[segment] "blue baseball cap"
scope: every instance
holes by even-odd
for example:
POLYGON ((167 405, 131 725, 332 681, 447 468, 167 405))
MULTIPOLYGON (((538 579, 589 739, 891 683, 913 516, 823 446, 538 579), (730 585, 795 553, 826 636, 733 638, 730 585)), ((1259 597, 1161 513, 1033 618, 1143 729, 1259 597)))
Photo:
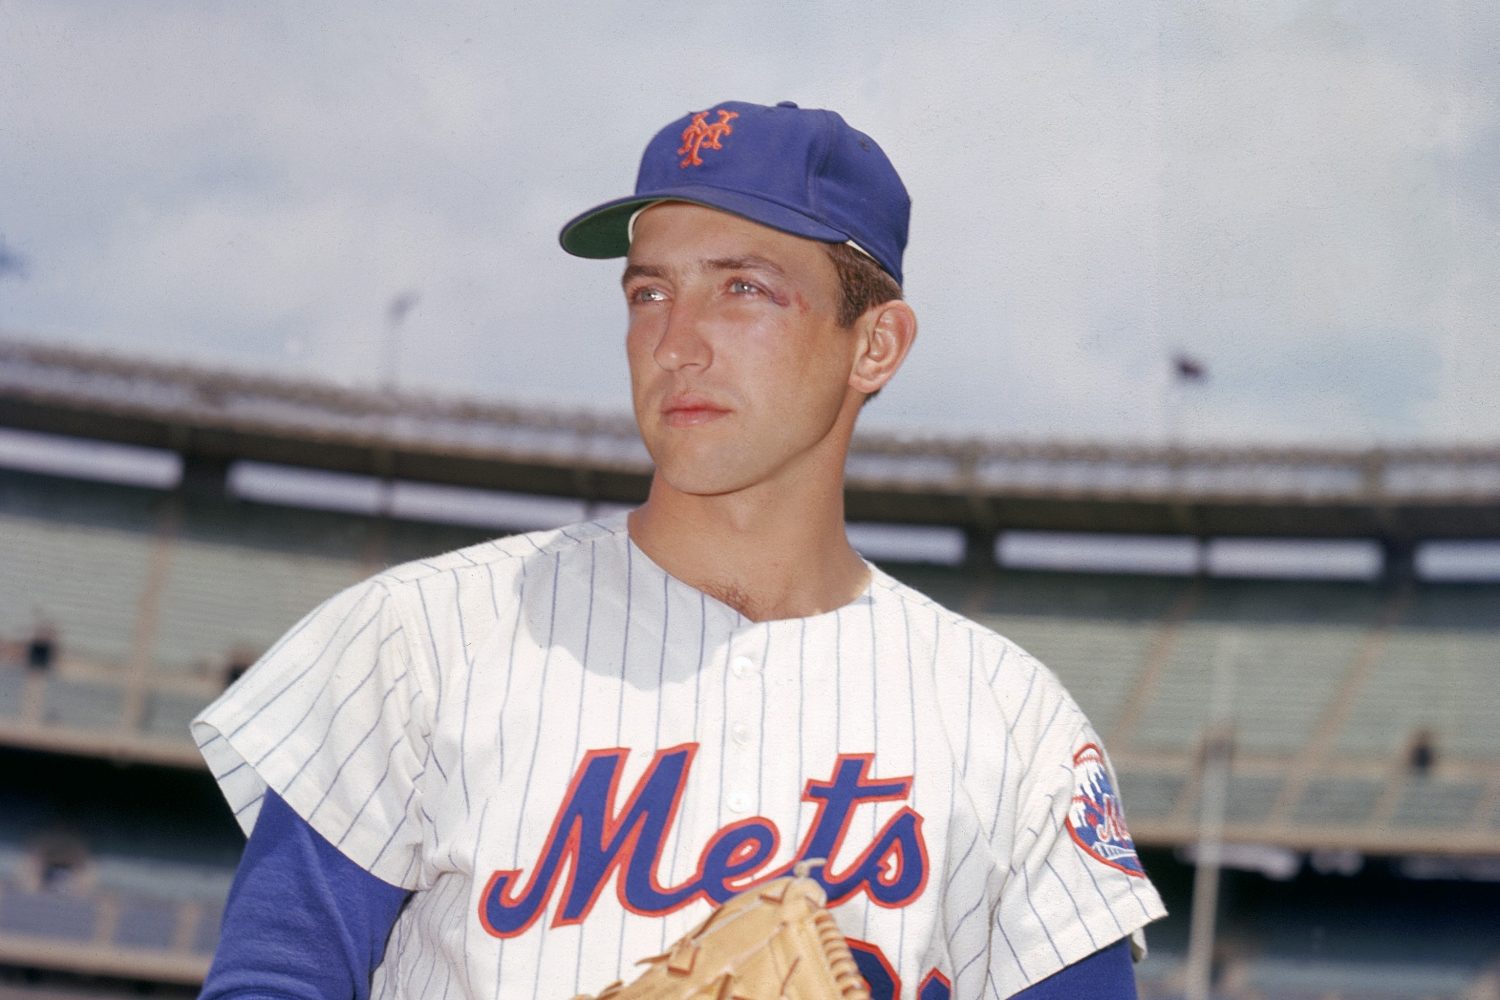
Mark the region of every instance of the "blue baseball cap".
POLYGON ((658 132, 645 149, 633 195, 605 202, 567 222, 559 236, 564 250, 584 258, 624 257, 629 251, 631 219, 640 209, 663 200, 683 201, 729 212, 783 232, 823 242, 852 244, 873 259, 900 284, 902 277, 901 261, 908 234, 910 198, 893 165, 872 138, 850 126, 833 111, 800 108, 790 101, 771 106, 729 101, 681 117, 658 132))

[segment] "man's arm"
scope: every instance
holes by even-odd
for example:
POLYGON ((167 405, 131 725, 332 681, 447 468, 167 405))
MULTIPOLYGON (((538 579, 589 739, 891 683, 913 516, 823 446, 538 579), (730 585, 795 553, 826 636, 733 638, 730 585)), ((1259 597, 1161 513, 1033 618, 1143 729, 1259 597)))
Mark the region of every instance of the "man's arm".
POLYGON ((392 925, 410 892, 387 883, 354 864, 323 838, 274 793, 268 790, 229 894, 219 946, 199 1000, 225 1000, 229 998, 293 998, 311 1000, 368 1000, 372 971, 382 958, 392 925))
POLYGON ((1130 941, 1127 937, 1094 953, 1015 995, 1012 1000, 1075 1000, 1080 997, 1087 997, 1091 1000, 1136 1000, 1137 996, 1131 956, 1130 941))

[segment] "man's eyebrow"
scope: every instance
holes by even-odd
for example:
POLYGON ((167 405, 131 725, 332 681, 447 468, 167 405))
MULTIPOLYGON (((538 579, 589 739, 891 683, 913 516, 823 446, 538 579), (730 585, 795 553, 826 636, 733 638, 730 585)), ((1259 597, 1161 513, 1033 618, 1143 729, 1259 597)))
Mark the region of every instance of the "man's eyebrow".
POLYGON ((621 278, 622 285, 640 277, 661 278, 665 277, 665 269, 652 265, 631 263, 625 269, 621 278))
MULTIPOLYGON (((703 259, 698 266, 705 271, 757 270, 770 272, 785 277, 786 273, 785 269, 775 261, 759 255, 752 254, 743 256, 703 259)), ((653 264, 631 263, 625 269, 621 278, 622 284, 627 284, 638 277, 663 279, 668 276, 665 268, 653 264)))
POLYGON ((781 266, 771 259, 754 254, 739 257, 717 258, 704 261, 704 269, 717 271, 734 270, 758 270, 769 271, 778 275, 785 276, 786 272, 781 266))

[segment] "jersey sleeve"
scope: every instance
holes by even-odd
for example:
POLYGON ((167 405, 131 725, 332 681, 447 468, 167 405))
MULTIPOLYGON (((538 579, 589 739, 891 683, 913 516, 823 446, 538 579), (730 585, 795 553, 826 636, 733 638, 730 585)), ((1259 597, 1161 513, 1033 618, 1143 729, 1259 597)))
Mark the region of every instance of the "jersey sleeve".
POLYGON ((1036 676, 1028 686, 1031 695, 1008 716, 1013 759, 1025 762, 1018 777, 1005 790, 1016 804, 1011 828, 995 831, 996 864, 1007 866, 993 927, 992 976, 1006 987, 999 994, 1007 997, 1127 937, 1137 957, 1144 955, 1143 927, 1166 912, 1140 861, 1126 824, 1114 772, 1100 739, 1077 706, 1046 669, 1031 660, 1036 676))
POLYGON ((243 830, 251 833, 266 789, 272 789, 308 824, 349 859, 387 883, 409 889, 418 888, 424 834, 421 807, 421 780, 429 757, 431 723, 426 692, 430 687, 426 661, 415 655, 394 594, 377 579, 346 590, 305 617, 192 724, 193 736, 243 830))
POLYGON ((1131 947, 1125 938, 1096 952, 1017 994, 1013 1000, 1075 1000, 1081 996, 1092 1000, 1138 1000, 1133 971, 1131 947))
POLYGON ((228 896, 219 944, 198 1000, 243 1000, 247 998, 315 1000, 369 1000, 372 970, 380 963, 394 922, 409 893, 381 881, 340 854, 273 793, 267 791, 228 896))

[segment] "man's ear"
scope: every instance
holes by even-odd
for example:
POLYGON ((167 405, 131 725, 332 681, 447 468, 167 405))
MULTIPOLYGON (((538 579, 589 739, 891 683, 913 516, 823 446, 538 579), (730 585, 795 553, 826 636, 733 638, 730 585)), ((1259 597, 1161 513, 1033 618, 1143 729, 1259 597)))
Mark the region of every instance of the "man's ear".
POLYGON ((915 339, 917 328, 916 314, 907 303, 901 300, 892 300, 868 310, 856 323, 860 348, 850 375, 849 386, 871 396, 886 384, 902 364, 915 339))

